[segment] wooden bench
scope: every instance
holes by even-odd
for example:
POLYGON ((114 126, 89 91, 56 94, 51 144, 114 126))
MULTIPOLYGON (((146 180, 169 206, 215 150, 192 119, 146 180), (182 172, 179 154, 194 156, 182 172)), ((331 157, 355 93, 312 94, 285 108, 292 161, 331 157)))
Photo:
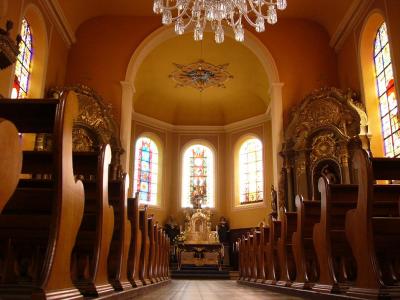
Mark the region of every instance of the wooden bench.
POLYGON ((109 181, 108 187, 109 197, 109 201, 114 210, 114 230, 108 258, 108 274, 109 282, 111 283, 115 290, 119 291, 132 289, 132 285, 128 278, 128 257, 131 244, 131 223, 128 219, 128 199, 127 195, 129 184, 129 174, 123 174, 121 179, 109 181))
POLYGON ((73 172, 72 157, 72 134, 73 120, 78 114, 78 102, 74 93, 64 93, 60 100, 31 99, 27 100, 0 100, 0 118, 8 119, 14 123, 19 133, 43 133, 52 134, 52 152, 46 152, 24 151, 23 156, 22 173, 32 175, 45 172, 51 175, 51 180, 35 179, 28 179, 20 180, 16 190, 4 208, 0 218, 0 252, 3 259, 1 274, 0 294, 2 299, 22 299, 26 298, 45 299, 78 299, 82 297, 78 290, 72 284, 70 271, 71 259, 71 254, 82 218, 84 206, 84 192, 82 182, 75 180, 73 172))
POLYGON ((155 243, 155 230, 154 217, 155 216, 152 215, 148 216, 148 228, 149 248, 149 252, 147 266, 147 273, 148 279, 150 283, 154 283, 156 282, 154 277, 155 269, 154 271, 156 256, 156 251, 155 253, 156 248, 155 243))
POLYGON ((140 216, 139 205, 138 192, 135 198, 128 198, 128 217, 130 221, 131 225, 131 241, 129 250, 128 263, 128 278, 131 283, 133 287, 140 287, 144 285, 140 278, 140 272, 141 262, 140 264, 142 245, 142 232, 140 226, 140 216))
POLYGON ((13 123, 7 120, 0 118, 0 151, 1 155, 0 162, 0 213, 16 189, 19 180, 22 164, 22 150, 18 133, 16 128, 13 123))
POLYGON ((293 249, 296 265, 296 278, 292 285, 293 288, 306 289, 310 289, 317 280, 318 278, 318 271, 317 260, 313 242, 313 227, 320 219, 320 215, 321 205, 320 201, 316 201, 304 200, 302 196, 297 195, 295 201, 297 213, 297 226, 292 239, 293 249))
POLYGON ((268 258, 267 265, 267 274, 265 283, 270 284, 275 284, 279 281, 280 275, 280 269, 278 253, 278 246, 277 241, 280 236, 281 232, 281 221, 277 220, 273 220, 270 215, 270 231, 266 249, 268 258))
POLYGON ((108 185, 109 165, 111 161, 111 149, 109 145, 103 145, 98 152, 74 152, 73 157, 75 174, 83 180, 85 191, 85 204, 83 220, 77 237, 73 254, 73 258, 72 277, 75 284, 84 296, 98 297, 113 293, 114 289, 108 280, 108 255, 112 238, 114 222, 114 214, 112 206, 109 204, 108 191, 108 185))
POLYGON ((281 272, 280 279, 277 283, 277 285, 285 286, 289 287, 296 278, 296 266, 294 256, 292 240, 293 234, 296 230, 297 222, 297 212, 286 212, 282 215, 281 224, 281 234, 277 241, 278 247, 278 255, 280 263, 281 272))
POLYGON ((141 244, 140 265, 139 270, 140 270, 139 277, 142 282, 143 285, 150 285, 151 283, 149 279, 148 272, 149 257, 150 247, 150 243, 148 231, 148 216, 147 207, 144 207, 144 209, 139 211, 139 216, 141 235, 142 239, 141 244))
POLYGON ((357 207, 347 213, 345 231, 357 264, 357 275, 355 286, 349 288, 348 295, 369 298, 388 297, 396 299, 400 297, 399 276, 394 263, 400 259, 400 225, 399 208, 400 185, 396 184, 385 185, 376 183, 375 180, 391 180, 400 179, 400 159, 380 158, 372 158, 363 150, 357 150, 353 157, 353 166, 357 171, 359 183, 357 207))
POLYGON ((344 292, 348 287, 350 282, 354 280, 354 268, 355 264, 351 253, 351 249, 347 240, 345 232, 345 216, 348 211, 355 208, 357 203, 358 186, 350 184, 330 184, 328 178, 324 177, 319 178, 318 189, 321 195, 321 214, 320 221, 314 226, 313 239, 319 265, 319 278, 318 283, 313 286, 313 290, 321 292, 335 293, 344 292))

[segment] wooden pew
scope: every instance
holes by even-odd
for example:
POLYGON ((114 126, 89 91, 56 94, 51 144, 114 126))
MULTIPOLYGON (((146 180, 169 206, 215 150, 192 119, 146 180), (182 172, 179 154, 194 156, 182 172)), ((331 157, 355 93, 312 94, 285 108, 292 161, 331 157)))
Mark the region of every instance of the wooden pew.
POLYGON ((22 166, 22 149, 20 143, 20 139, 16 128, 13 123, 7 120, 0 118, 0 151, 1 155, 0 162, 0 213, 14 192, 17 186, 22 166))
POLYGON ((249 232, 242 236, 243 256, 243 276, 242 280, 248 280, 250 277, 251 271, 250 266, 250 262, 249 237, 250 233, 249 232))
POLYGON ((155 257, 153 267, 153 281, 154 283, 162 281, 161 280, 160 272, 161 256, 161 243, 162 245, 161 236, 161 229, 157 221, 154 227, 154 235, 155 253, 155 257))
POLYGON ((108 258, 108 278, 115 290, 119 291, 132 289, 132 285, 128 279, 128 257, 131 244, 131 223, 128 219, 128 202, 127 193, 129 185, 129 175, 124 173, 121 180, 109 181, 109 201, 114 210, 114 220, 115 220, 113 236, 111 244, 110 251, 108 258))
POLYGON ((267 274, 265 284, 275 284, 279 281, 280 275, 280 269, 278 253, 278 246, 277 241, 280 236, 281 232, 281 221, 277 220, 273 220, 270 216, 270 230, 269 237, 266 248, 268 260, 267 263, 267 274))
POLYGON ((241 237, 238 237, 235 243, 235 247, 238 254, 238 268, 239 276, 238 280, 243 280, 244 276, 244 247, 243 242, 241 237))
POLYGON ((156 249, 155 242, 154 217, 155 216, 151 215, 148 218, 148 228, 149 248, 149 252, 147 266, 147 273, 148 279, 150 283, 155 283, 154 276, 154 268, 156 255, 155 250, 156 249))
POLYGON ((286 212, 282 215, 281 226, 281 234, 277 241, 278 247, 278 254, 280 265, 281 270, 280 279, 277 283, 277 285, 285 286, 289 287, 296 278, 296 266, 294 256, 292 240, 293 234, 295 232, 297 224, 297 212, 286 212))
POLYGON ((162 258, 161 271, 162 281, 165 281, 169 279, 169 268, 170 248, 170 241, 167 235, 164 230, 164 229, 161 230, 162 234, 162 252, 161 254, 162 258))
POLYGON ((73 256, 73 262, 72 275, 74 283, 84 296, 98 297, 113 293, 114 289, 108 280, 108 268, 107 263, 109 250, 112 238, 114 222, 114 214, 112 206, 110 206, 108 196, 108 185, 109 165, 111 161, 111 149, 109 145, 103 145, 98 152, 74 152, 73 156, 74 166, 74 171, 77 176, 82 177, 85 189, 85 204, 83 220, 77 236, 73 256))
POLYGON ((261 233, 260 250, 263 257, 262 262, 263 260, 263 269, 264 267, 261 283, 265 283, 269 275, 270 270, 269 266, 271 258, 269 253, 268 250, 269 250, 267 245, 269 241, 270 237, 270 227, 266 226, 263 223, 262 229, 260 226, 261 233))
POLYGON ((313 227, 320 219, 320 213, 321 205, 320 201, 314 201, 304 200, 302 196, 297 195, 295 200, 297 212, 297 226, 292 238, 293 249, 296 265, 296 280, 292 284, 292 288, 306 289, 310 289, 317 280, 318 278, 318 269, 316 256, 313 243, 313 227))
POLYGON ((252 281, 256 281, 257 279, 257 273, 258 269, 257 264, 257 253, 258 249, 257 240, 257 231, 256 229, 252 229, 249 236, 250 238, 250 271, 250 276, 249 280, 252 281))
POLYGON ((141 247, 140 264, 139 271, 140 269, 139 277, 143 284, 144 285, 150 285, 151 283, 149 279, 148 272, 149 255, 150 247, 150 243, 148 231, 148 216, 147 207, 144 207, 144 209, 139 211, 139 217, 141 233, 142 240, 141 243, 141 247))
POLYGON ((400 236, 399 198, 400 192, 400 185, 396 184, 385 185, 377 184, 374 180, 387 180, 400 179, 400 159, 380 158, 370 158, 364 150, 357 150, 353 157, 353 166, 357 171, 359 183, 357 207, 347 213, 345 231, 357 264, 357 277, 354 287, 349 288, 347 295, 374 299, 386 297, 393 299, 400 299, 399 274, 394 271, 393 261, 399 260, 400 236))
POLYGON ((128 198, 128 217, 130 221, 131 225, 131 241, 129 250, 128 265, 128 278, 131 283, 133 287, 139 287, 144 286, 140 278, 140 264, 142 244, 142 232, 140 226, 139 198, 137 193, 135 198, 128 198))
POLYGON ((264 256, 262 250, 262 233, 261 229, 263 228, 263 223, 261 223, 259 227, 253 231, 254 239, 254 253, 256 278, 254 278, 254 281, 261 283, 265 280, 264 267, 264 256))
POLYGON ((318 188, 321 195, 321 214, 320 221, 314 226, 313 239, 319 265, 319 278, 318 283, 313 286, 313 290, 321 292, 336 293, 345 291, 348 287, 350 281, 354 280, 351 270, 351 265, 355 266, 351 253, 351 249, 347 241, 345 233, 345 217, 347 212, 356 207, 357 201, 358 186, 347 184, 329 184, 329 179, 324 176, 319 179, 318 188))
POLYGON ((70 272, 71 255, 75 240, 82 218, 84 206, 84 192, 82 182, 75 180, 73 172, 72 155, 72 134, 73 120, 78 114, 78 102, 75 93, 64 93, 60 100, 0 100, 0 117, 11 120, 21 133, 45 133, 52 134, 52 150, 44 152, 24 151, 23 156, 22 173, 27 174, 46 173, 51 174, 51 180, 35 179, 20 179, 16 190, 4 208, 0 218, 0 252, 3 259, 1 274, 0 294, 2 299, 71 299, 79 299, 83 297, 72 284, 70 272))

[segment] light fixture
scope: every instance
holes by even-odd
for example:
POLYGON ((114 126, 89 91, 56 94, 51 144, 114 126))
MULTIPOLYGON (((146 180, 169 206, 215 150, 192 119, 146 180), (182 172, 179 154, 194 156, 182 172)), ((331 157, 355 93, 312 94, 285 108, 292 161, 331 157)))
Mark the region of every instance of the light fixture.
POLYGON ((242 23, 243 17, 258 32, 265 32, 265 21, 270 24, 275 24, 277 21, 277 10, 284 10, 287 6, 287 0, 154 0, 153 11, 157 14, 162 14, 162 24, 169 25, 175 22, 175 31, 178 35, 182 35, 190 25, 194 25, 194 40, 198 41, 203 39, 203 34, 209 21, 212 29, 215 34, 215 41, 221 44, 224 40, 224 30, 223 25, 224 23, 232 27, 235 35, 235 39, 240 42, 244 41, 244 31, 242 23))

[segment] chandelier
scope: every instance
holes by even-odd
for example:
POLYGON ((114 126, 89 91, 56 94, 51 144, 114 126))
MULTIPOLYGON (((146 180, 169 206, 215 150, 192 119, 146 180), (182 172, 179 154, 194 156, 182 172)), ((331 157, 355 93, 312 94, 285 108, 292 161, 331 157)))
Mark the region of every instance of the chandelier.
POLYGON ((194 40, 198 41, 202 40, 207 23, 209 22, 214 33, 216 43, 222 43, 225 35, 223 25, 224 23, 231 27, 238 42, 244 42, 244 37, 243 18, 258 32, 265 32, 265 21, 269 24, 275 24, 277 21, 277 10, 284 10, 287 6, 287 0, 154 0, 153 11, 157 14, 162 14, 162 24, 169 25, 175 22, 175 31, 178 35, 182 35, 191 24, 194 26, 194 40))

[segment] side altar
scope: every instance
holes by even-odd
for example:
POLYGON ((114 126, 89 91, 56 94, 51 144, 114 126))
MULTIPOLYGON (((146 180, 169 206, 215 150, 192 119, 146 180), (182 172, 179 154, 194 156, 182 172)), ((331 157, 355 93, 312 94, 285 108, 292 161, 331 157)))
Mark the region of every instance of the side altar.
POLYGON ((224 246, 219 240, 218 231, 211 231, 211 214, 210 210, 201 208, 201 204, 198 200, 193 209, 189 209, 186 214, 185 230, 179 235, 177 240, 176 251, 178 263, 178 271, 184 266, 216 266, 221 272, 224 253, 224 246))

